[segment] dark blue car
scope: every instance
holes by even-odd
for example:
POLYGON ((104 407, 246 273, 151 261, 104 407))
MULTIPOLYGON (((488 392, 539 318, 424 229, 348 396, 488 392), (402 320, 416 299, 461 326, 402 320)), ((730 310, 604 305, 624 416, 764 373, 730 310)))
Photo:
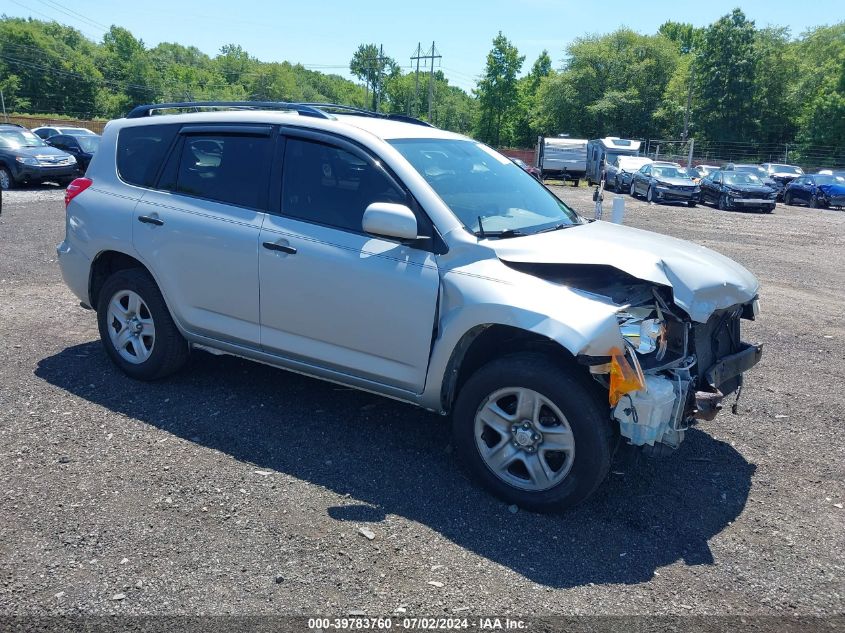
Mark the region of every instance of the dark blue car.
POLYGON ((784 202, 788 205, 798 204, 805 204, 812 208, 822 207, 826 208, 835 207, 841 208, 845 207, 845 178, 829 175, 811 174, 794 179, 785 189, 783 195, 784 202))

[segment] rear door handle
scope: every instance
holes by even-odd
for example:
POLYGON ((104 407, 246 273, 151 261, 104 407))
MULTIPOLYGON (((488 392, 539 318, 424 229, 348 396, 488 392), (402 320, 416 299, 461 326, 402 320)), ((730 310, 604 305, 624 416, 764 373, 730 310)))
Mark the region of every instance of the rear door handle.
POLYGON ((138 220, 143 223, 150 224, 157 226, 162 226, 164 223, 164 221, 156 217, 146 216, 138 216, 138 220))
POLYGON ((288 245, 275 243, 276 242, 263 242, 264 248, 271 250, 283 252, 289 254, 296 254, 297 252, 296 248, 288 245))

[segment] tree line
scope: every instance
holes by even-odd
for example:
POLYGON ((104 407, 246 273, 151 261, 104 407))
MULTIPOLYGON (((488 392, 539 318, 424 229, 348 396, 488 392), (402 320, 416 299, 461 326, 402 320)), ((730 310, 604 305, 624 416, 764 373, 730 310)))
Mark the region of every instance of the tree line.
POLYGON ((167 42, 150 48, 122 27, 112 26, 98 43, 90 40, 73 28, 53 22, 4 17, 0 21, 0 84, 8 111, 61 114, 82 118, 115 118, 142 102, 204 100, 278 100, 339 103, 429 118, 438 126, 471 135, 496 146, 532 147, 538 135, 566 134, 588 139, 610 134, 638 138, 694 139, 708 142, 789 143, 799 148, 812 146, 845 147, 845 22, 814 28, 794 38, 786 27, 759 28, 738 9, 707 26, 699 29, 687 23, 665 22, 655 34, 645 35, 623 28, 609 34, 582 36, 564 48, 558 68, 547 50, 527 67, 525 57, 501 32, 494 39, 483 71, 470 94, 451 84, 440 69, 431 74, 406 70, 374 44, 361 44, 353 54, 348 69, 361 83, 287 62, 261 62, 237 44, 226 45, 213 57, 193 47, 167 42))

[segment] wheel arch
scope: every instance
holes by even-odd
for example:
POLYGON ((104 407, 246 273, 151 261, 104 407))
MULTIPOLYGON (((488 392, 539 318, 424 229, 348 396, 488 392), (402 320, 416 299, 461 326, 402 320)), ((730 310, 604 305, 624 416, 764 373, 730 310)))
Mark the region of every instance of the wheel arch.
POLYGON ((120 270, 139 268, 144 270, 154 278, 151 271, 138 259, 126 253, 115 250, 104 250, 97 254, 92 263, 90 268, 88 290, 88 297, 92 308, 96 310, 99 299, 99 293, 108 277, 120 270))
POLYGON ((476 370, 495 359, 521 352, 531 352, 543 354, 558 364, 584 373, 585 377, 589 373, 587 369, 579 364, 571 351, 558 342, 544 335, 514 326, 497 323, 476 325, 464 333, 452 350, 441 385, 440 394, 441 407, 444 412, 449 412, 461 387, 476 370))

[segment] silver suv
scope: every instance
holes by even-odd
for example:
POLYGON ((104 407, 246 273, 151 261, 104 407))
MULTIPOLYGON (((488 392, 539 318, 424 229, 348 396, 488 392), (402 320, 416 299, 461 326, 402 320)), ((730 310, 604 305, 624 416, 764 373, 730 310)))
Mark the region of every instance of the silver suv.
POLYGON ((677 446, 695 418, 713 419, 724 397, 740 388, 743 373, 760 360, 761 347, 740 342, 740 319, 756 317, 758 282, 744 267, 706 248, 657 234, 583 218, 511 161, 483 144, 411 119, 325 105, 208 102, 143 106, 108 125, 85 177, 74 181, 67 190, 66 239, 57 247, 64 280, 85 306, 96 310, 100 334, 108 355, 127 375, 140 380, 159 379, 183 367, 192 350, 236 355, 408 402, 453 418, 454 445, 468 468, 493 494, 526 508, 543 510, 567 507, 588 497, 604 479, 619 439, 652 451, 677 446), (200 112, 150 115, 182 108, 200 112))

